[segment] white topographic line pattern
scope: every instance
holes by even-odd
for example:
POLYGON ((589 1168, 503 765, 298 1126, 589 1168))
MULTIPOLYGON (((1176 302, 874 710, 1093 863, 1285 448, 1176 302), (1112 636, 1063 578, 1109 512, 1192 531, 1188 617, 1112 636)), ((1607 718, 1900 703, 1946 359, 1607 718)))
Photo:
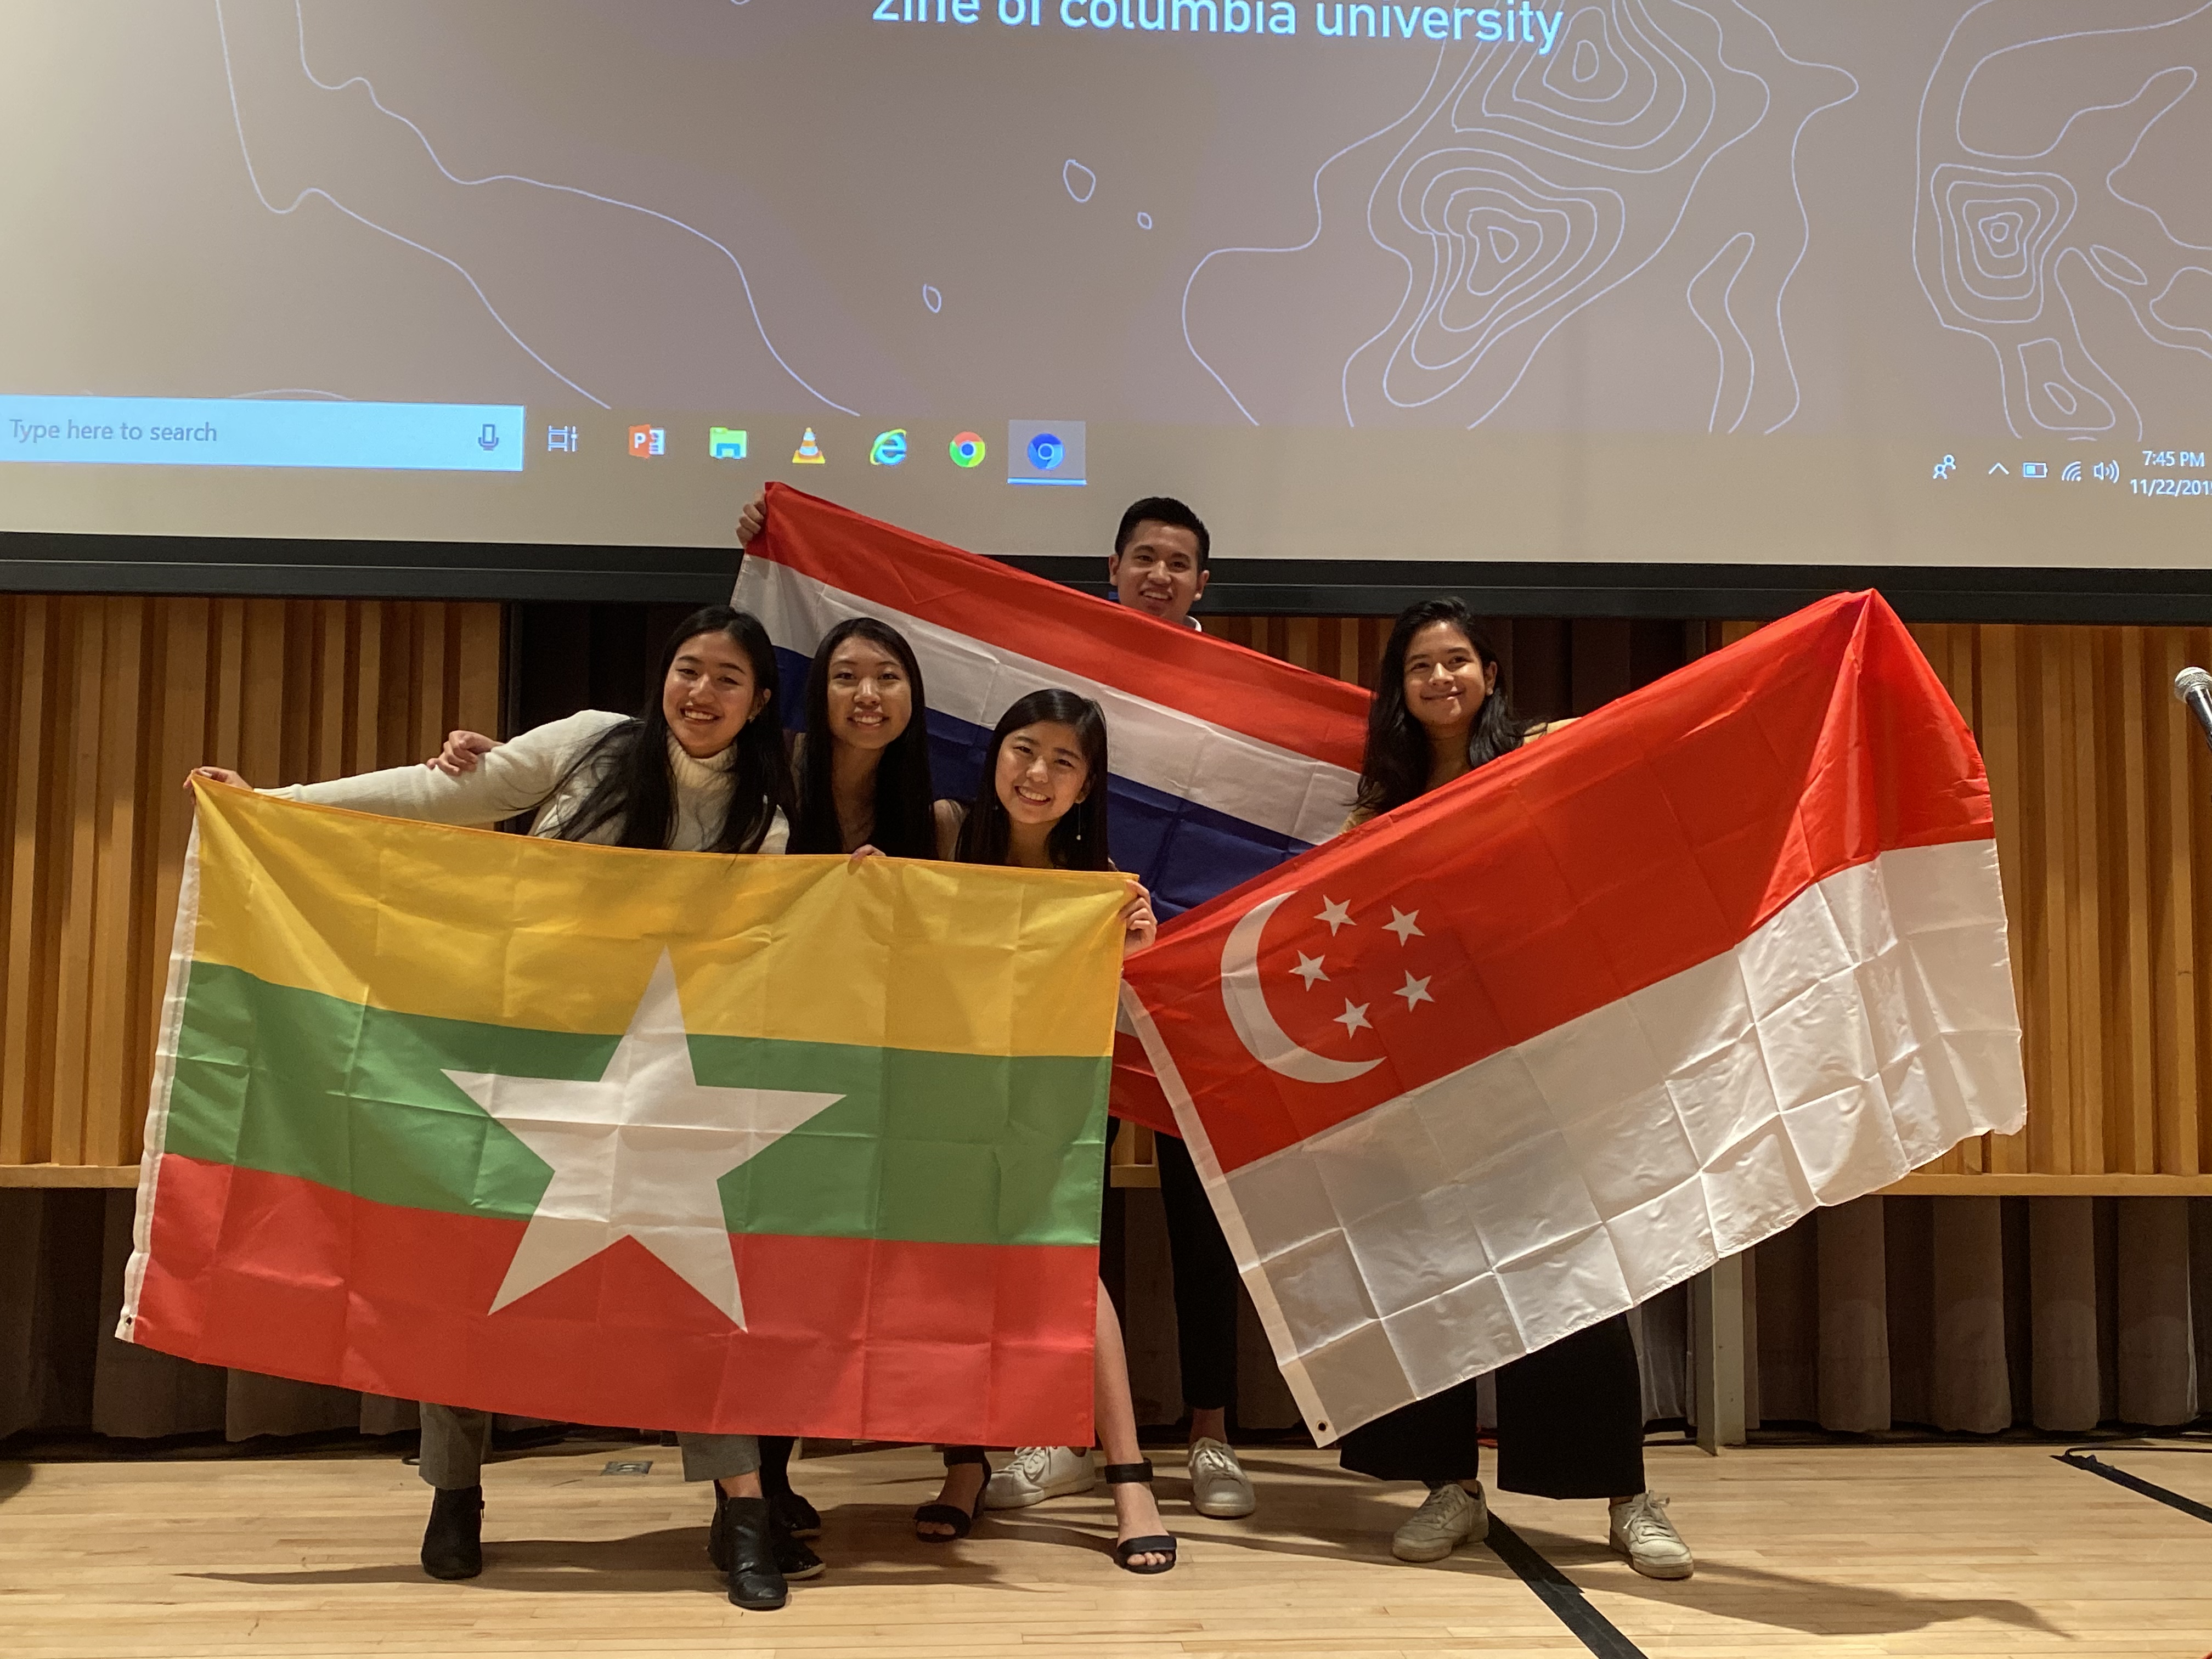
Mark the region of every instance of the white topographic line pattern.
MULTIPOLYGON (((1393 259, 1403 277, 1386 319, 1341 357, 1335 399, 1347 424, 1483 424, 1514 395, 1545 344, 1567 319, 1640 276, 1671 251, 1691 317, 1720 350, 1715 386, 1677 397, 1685 422, 1701 418, 1707 430, 1776 429, 1795 416, 1802 400, 1784 326, 1783 298, 1810 244, 1811 227, 1797 179, 1797 143, 1812 118, 1856 96, 1858 82, 1844 70, 1790 55, 1765 20, 1740 3, 1708 8, 1680 0, 1593 0, 1568 12, 1552 53, 1505 43, 1440 48, 1429 83, 1412 111, 1324 162, 1323 172, 1386 134, 1404 132, 1388 160, 1363 175, 1365 199, 1358 234, 1393 259)), ((1207 329, 1233 330, 1225 315, 1199 320, 1191 299, 1209 262, 1249 253, 1299 254, 1353 234, 1341 216, 1332 224, 1316 173, 1316 231, 1296 247, 1216 250, 1194 270, 1185 295, 1185 339, 1249 420, 1262 418, 1231 383, 1243 379, 1207 329)))
POLYGON ((1980 0, 1951 29, 1922 96, 1917 128, 1914 259, 1918 282, 1943 327, 1979 337, 1994 354, 2004 418, 2014 437, 2041 434, 2073 441, 2140 441, 2150 422, 2202 416, 2206 387, 2195 386, 2191 408, 2145 409, 2154 389, 2142 374, 2132 392, 2112 366, 2140 353, 2142 345, 2212 356, 2212 249, 2177 236, 2154 204, 2127 195, 2118 176, 2141 158, 2157 124, 2197 85, 2200 64, 2212 58, 2212 3, 2110 0, 2091 10, 2020 0, 1980 0), (2057 134, 2040 149, 2016 152, 1978 146, 1969 135, 1975 121, 2010 116, 2027 90, 2057 134), (2066 81, 2108 66, 2118 55, 2125 80, 2142 73, 2132 96, 2106 104, 2069 91, 2066 81), (2087 18, 2097 26, 2051 30, 2047 23, 2087 18), (2176 321, 2193 295, 2196 320, 2176 321))
POLYGON ((1300 253, 1314 246, 1321 238, 1328 219, 1322 198, 1322 179, 1334 164, 1392 131, 1425 107, 1445 59, 1441 52, 1430 82, 1414 106, 1387 125, 1342 148, 1322 162, 1314 173, 1311 185, 1315 210, 1315 228, 1312 234, 1298 244, 1283 247, 1235 246, 1213 249, 1197 262, 1186 283, 1182 307, 1182 337, 1188 349, 1249 422, 1256 426, 1261 423, 1206 357, 1192 337, 1190 313, 1192 292, 1208 265, 1215 259, 1243 255, 1257 256, 1300 253))
MULTIPOLYGON (((512 173, 466 177, 453 173, 417 123, 385 105, 372 82, 359 75, 338 82, 325 82, 315 74, 308 60, 303 7, 294 0, 301 71, 319 90, 337 94, 359 85, 379 112, 409 129, 441 175, 454 185, 471 188, 495 184, 514 184, 573 197, 638 214, 683 231, 722 254, 734 270, 763 347, 794 382, 828 407, 848 415, 857 412, 817 389, 785 360, 769 334, 741 259, 723 242, 676 217, 648 207, 579 187, 512 173)), ((474 275, 452 257, 378 222, 347 205, 327 190, 312 185, 300 191, 289 204, 279 205, 264 191, 246 139, 222 0, 214 2, 232 112, 243 159, 257 198, 271 213, 288 216, 311 198, 319 198, 342 214, 361 224, 449 266, 466 282, 489 314, 514 343, 554 377, 600 408, 610 404, 558 370, 511 326, 474 275)))

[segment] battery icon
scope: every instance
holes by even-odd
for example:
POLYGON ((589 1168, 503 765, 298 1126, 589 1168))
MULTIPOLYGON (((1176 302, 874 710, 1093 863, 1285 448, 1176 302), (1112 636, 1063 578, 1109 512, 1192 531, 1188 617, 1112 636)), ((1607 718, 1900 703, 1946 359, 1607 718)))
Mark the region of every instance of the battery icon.
POLYGON ((2021 473, 2021 478, 2044 478, 2048 477, 2048 469, 2046 464, 2040 462, 2027 462, 2022 464, 2021 473))

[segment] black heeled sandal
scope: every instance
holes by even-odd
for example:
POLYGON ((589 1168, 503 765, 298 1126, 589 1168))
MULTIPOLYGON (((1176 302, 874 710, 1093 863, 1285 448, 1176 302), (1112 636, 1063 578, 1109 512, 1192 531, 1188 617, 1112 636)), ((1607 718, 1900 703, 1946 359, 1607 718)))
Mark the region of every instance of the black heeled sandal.
POLYGON ((928 1543, 948 1543, 967 1537, 980 1514, 992 1469, 987 1455, 978 1447, 963 1447, 945 1450, 944 1456, 946 1469, 969 1464, 981 1465, 985 1471, 984 1479, 978 1487, 972 1509, 965 1510, 947 1504, 932 1503, 918 1506, 914 1515, 917 1539, 928 1543), (949 1534, 925 1533, 920 1529, 925 1524, 942 1525, 952 1528, 949 1534))
MULTIPOLYGON (((1117 1542, 1114 1552, 1117 1565, 1132 1573, 1148 1575, 1167 1572, 1176 1565, 1177 1543, 1175 1538, 1165 1534, 1135 1537, 1117 1542), (1158 1564, 1139 1565, 1131 1558, 1142 1554, 1164 1554, 1169 1559, 1158 1564)), ((1109 1486, 1152 1483, 1154 1473, 1149 1460, 1142 1459, 1131 1464, 1108 1464, 1103 1470, 1103 1480, 1109 1486)))

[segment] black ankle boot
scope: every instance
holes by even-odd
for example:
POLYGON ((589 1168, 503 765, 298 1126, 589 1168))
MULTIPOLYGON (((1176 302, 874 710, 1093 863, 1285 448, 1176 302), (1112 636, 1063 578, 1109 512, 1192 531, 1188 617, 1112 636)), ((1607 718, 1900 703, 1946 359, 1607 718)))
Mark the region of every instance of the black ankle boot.
POLYGON ((470 1579, 482 1573, 481 1520, 483 1505, 481 1485, 460 1489, 434 1489, 433 1506, 422 1543, 420 1559, 422 1570, 433 1578, 446 1580, 470 1579))
POLYGON ((780 1487, 770 1487, 765 1492, 778 1522, 794 1540, 812 1538, 819 1535, 822 1527, 819 1514, 808 1500, 785 1485, 780 1487))
POLYGON ((725 1498, 717 1505, 709 1557, 726 1572, 730 1602, 746 1610, 774 1610, 787 1605, 787 1590, 784 1577, 777 1565, 769 1503, 763 1498, 725 1498))
MULTIPOLYGON (((790 1531, 774 1497, 770 1497, 770 1549, 777 1568, 787 1583, 808 1580, 821 1575, 826 1567, 820 1557, 790 1531)), ((708 1548, 710 1562, 718 1572, 726 1575, 731 1567, 730 1534, 720 1518, 729 1500, 717 1487, 714 1492, 714 1521, 710 1526, 708 1548)))

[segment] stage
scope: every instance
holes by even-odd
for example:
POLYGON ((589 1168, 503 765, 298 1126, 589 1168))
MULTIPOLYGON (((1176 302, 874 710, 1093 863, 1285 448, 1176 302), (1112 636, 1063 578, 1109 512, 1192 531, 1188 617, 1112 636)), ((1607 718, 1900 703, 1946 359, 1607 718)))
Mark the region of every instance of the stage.
MULTIPOLYGON (((1650 1475, 1700 1560, 1687 1583, 1647 1582, 1604 1548, 1604 1507, 1503 1496, 1496 1510, 1514 1533, 1429 1567, 1392 1561, 1387 1535, 1417 1494, 1341 1474, 1327 1453, 1258 1450, 1249 1458, 1262 1500, 1254 1522, 1206 1521, 1189 1513, 1180 1468, 1157 1455, 1164 1510, 1184 1541, 1182 1565, 1163 1579, 1127 1577, 1109 1561, 1110 1508, 1103 1493, 986 1520, 970 1541, 942 1548, 914 1540, 907 1516, 935 1481, 936 1459, 914 1449, 805 1460, 793 1473, 825 1514, 825 1577, 796 1587, 786 1611, 746 1615, 728 1606, 704 1561, 705 1491, 683 1485, 672 1448, 574 1443, 501 1461, 487 1472, 486 1573, 472 1583, 433 1583, 413 1561, 428 1499, 411 1468, 386 1455, 0 1465, 0 1624, 11 1659, 50 1656, 643 1654, 738 1651, 948 1659, 1079 1650, 1089 1656, 1559 1654, 1678 1656, 2201 1656, 2212 1647, 2212 1522, 2054 1457, 2062 1446, 1876 1446, 1735 1451, 1714 1460, 1687 1446, 1654 1446, 1650 1475), (605 1471, 649 1459, 644 1474, 605 1471)), ((2114 1443, 2096 1456, 2201 1504, 2212 1504, 2212 1456, 2129 1451, 2114 1443)))

